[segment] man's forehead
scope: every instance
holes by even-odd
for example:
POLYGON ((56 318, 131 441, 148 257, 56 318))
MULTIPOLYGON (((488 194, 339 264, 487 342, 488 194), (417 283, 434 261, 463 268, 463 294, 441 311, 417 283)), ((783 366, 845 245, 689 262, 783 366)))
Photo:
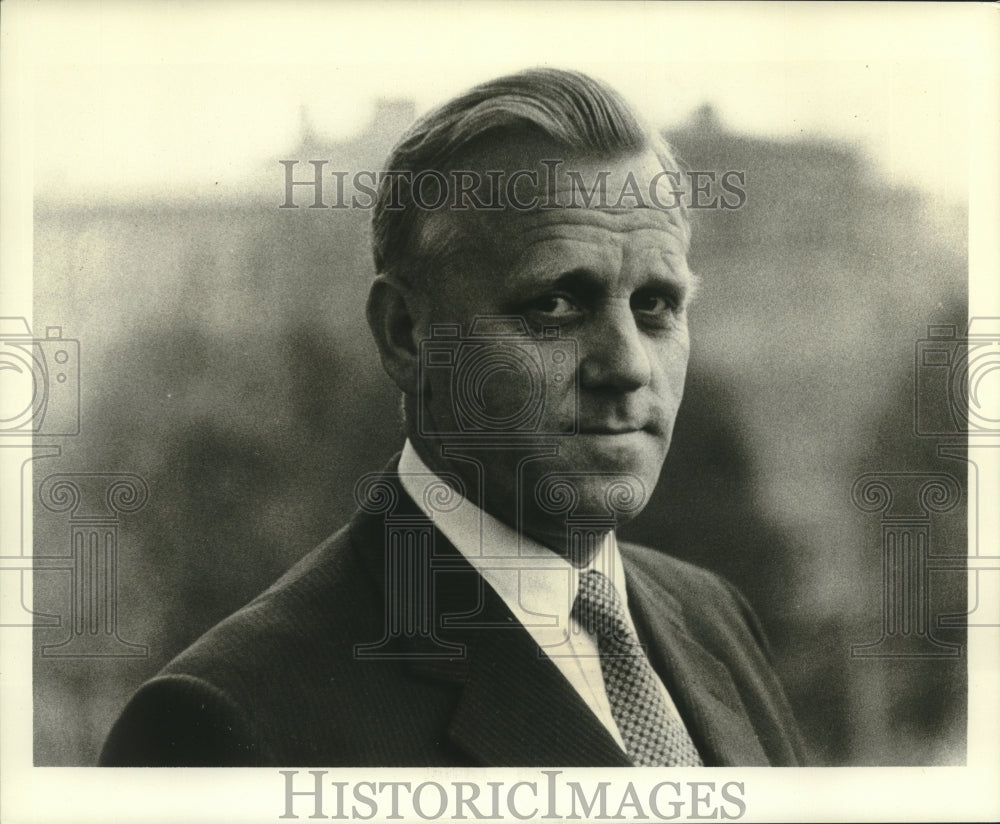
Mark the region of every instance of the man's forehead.
MULTIPOLYGON (((665 276, 687 277, 686 242, 682 231, 669 215, 659 210, 639 208, 612 210, 562 208, 529 212, 508 211, 477 214, 474 227, 468 222, 472 215, 464 215, 465 230, 459 229, 447 267, 458 279, 447 277, 436 280, 438 290, 458 289, 466 292, 545 277, 560 269, 577 268, 616 274, 623 265, 631 272, 638 266, 649 274, 659 273, 665 276)), ((456 214, 442 213, 436 217, 456 219, 456 214)))
POLYGON ((686 233, 677 216, 668 210, 640 207, 611 209, 559 207, 527 210, 510 209, 466 215, 463 221, 459 215, 459 225, 464 224, 463 234, 469 242, 466 249, 474 254, 491 254, 500 261, 510 262, 513 255, 520 256, 550 246, 566 249, 575 244, 621 247, 627 243, 648 248, 658 248, 671 257, 685 257, 687 249, 686 233))
POLYGON ((494 224, 522 233, 535 233, 541 235, 555 236, 564 231, 569 237, 584 233, 591 228, 616 233, 646 230, 680 235, 680 231, 669 210, 641 206, 616 208, 580 207, 557 206, 552 208, 538 208, 524 211, 512 209, 496 212, 494 224))
POLYGON ((664 211, 654 209, 633 208, 614 210, 584 209, 566 209, 540 212, 532 215, 508 214, 502 236, 516 238, 508 252, 508 262, 516 269, 532 269, 537 263, 547 268, 555 264, 566 266, 578 265, 616 268, 625 257, 634 262, 641 260, 648 266, 674 271, 686 269, 686 244, 682 230, 664 211))

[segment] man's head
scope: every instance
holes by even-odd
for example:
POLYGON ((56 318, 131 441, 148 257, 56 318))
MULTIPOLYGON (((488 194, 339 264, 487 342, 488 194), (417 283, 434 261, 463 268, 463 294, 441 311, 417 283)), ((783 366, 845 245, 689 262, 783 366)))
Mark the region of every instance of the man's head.
POLYGON ((686 309, 695 284, 685 261, 691 232, 679 196, 679 166, 660 137, 644 128, 629 106, 609 87, 576 72, 533 70, 479 85, 416 122, 389 157, 373 219, 374 255, 378 275, 369 297, 368 316, 386 371, 404 393, 408 434, 424 461, 436 471, 459 474, 471 498, 505 522, 562 551, 566 515, 581 518, 630 514, 607 505, 624 483, 636 489, 640 504, 653 490, 665 457, 682 393, 688 354, 686 309), (560 494, 570 488, 575 499, 572 505, 560 494))

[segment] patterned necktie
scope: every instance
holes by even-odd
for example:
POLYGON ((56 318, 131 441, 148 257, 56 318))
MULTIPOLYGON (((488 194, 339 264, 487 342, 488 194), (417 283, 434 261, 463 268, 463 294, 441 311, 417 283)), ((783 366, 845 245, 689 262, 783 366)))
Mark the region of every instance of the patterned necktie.
POLYGON ((591 570, 581 576, 579 590, 572 613, 582 626, 597 638, 601 669, 612 714, 634 766, 702 766, 702 761, 684 725, 669 708, 662 695, 658 681, 626 617, 613 585, 603 573, 591 570))

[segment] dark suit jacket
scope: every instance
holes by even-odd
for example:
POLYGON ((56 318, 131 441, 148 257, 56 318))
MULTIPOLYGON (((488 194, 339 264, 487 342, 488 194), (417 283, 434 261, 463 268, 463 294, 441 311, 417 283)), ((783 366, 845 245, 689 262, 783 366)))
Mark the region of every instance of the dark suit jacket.
MULTIPOLYGON (((436 532, 433 563, 450 567, 436 576, 430 612, 437 640, 391 633, 379 656, 359 658, 354 647, 387 638, 385 521, 382 516, 360 513, 347 526, 309 554, 261 596, 205 634, 134 695, 109 733, 100 761, 106 766, 629 766, 626 756, 564 677, 458 551, 436 532), (464 615, 458 625, 442 624, 442 617, 464 615), (455 644, 444 658, 439 645, 455 644)), ((716 576, 651 549, 621 543, 630 607, 640 637, 685 721, 706 765, 796 765, 802 761, 796 724, 765 652, 761 631, 749 607, 733 588, 716 576)), ((430 526, 393 477, 399 505, 394 515, 430 526)))

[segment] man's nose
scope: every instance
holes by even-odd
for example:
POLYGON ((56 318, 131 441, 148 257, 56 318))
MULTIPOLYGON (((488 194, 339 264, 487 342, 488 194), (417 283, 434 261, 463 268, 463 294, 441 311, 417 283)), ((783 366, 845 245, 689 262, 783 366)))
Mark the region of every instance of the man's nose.
POLYGON ((598 315, 586 331, 586 339, 579 341, 581 351, 580 374, 581 388, 591 390, 608 390, 622 392, 634 391, 648 384, 651 378, 651 364, 647 344, 637 325, 629 303, 625 301, 614 305, 598 315))

